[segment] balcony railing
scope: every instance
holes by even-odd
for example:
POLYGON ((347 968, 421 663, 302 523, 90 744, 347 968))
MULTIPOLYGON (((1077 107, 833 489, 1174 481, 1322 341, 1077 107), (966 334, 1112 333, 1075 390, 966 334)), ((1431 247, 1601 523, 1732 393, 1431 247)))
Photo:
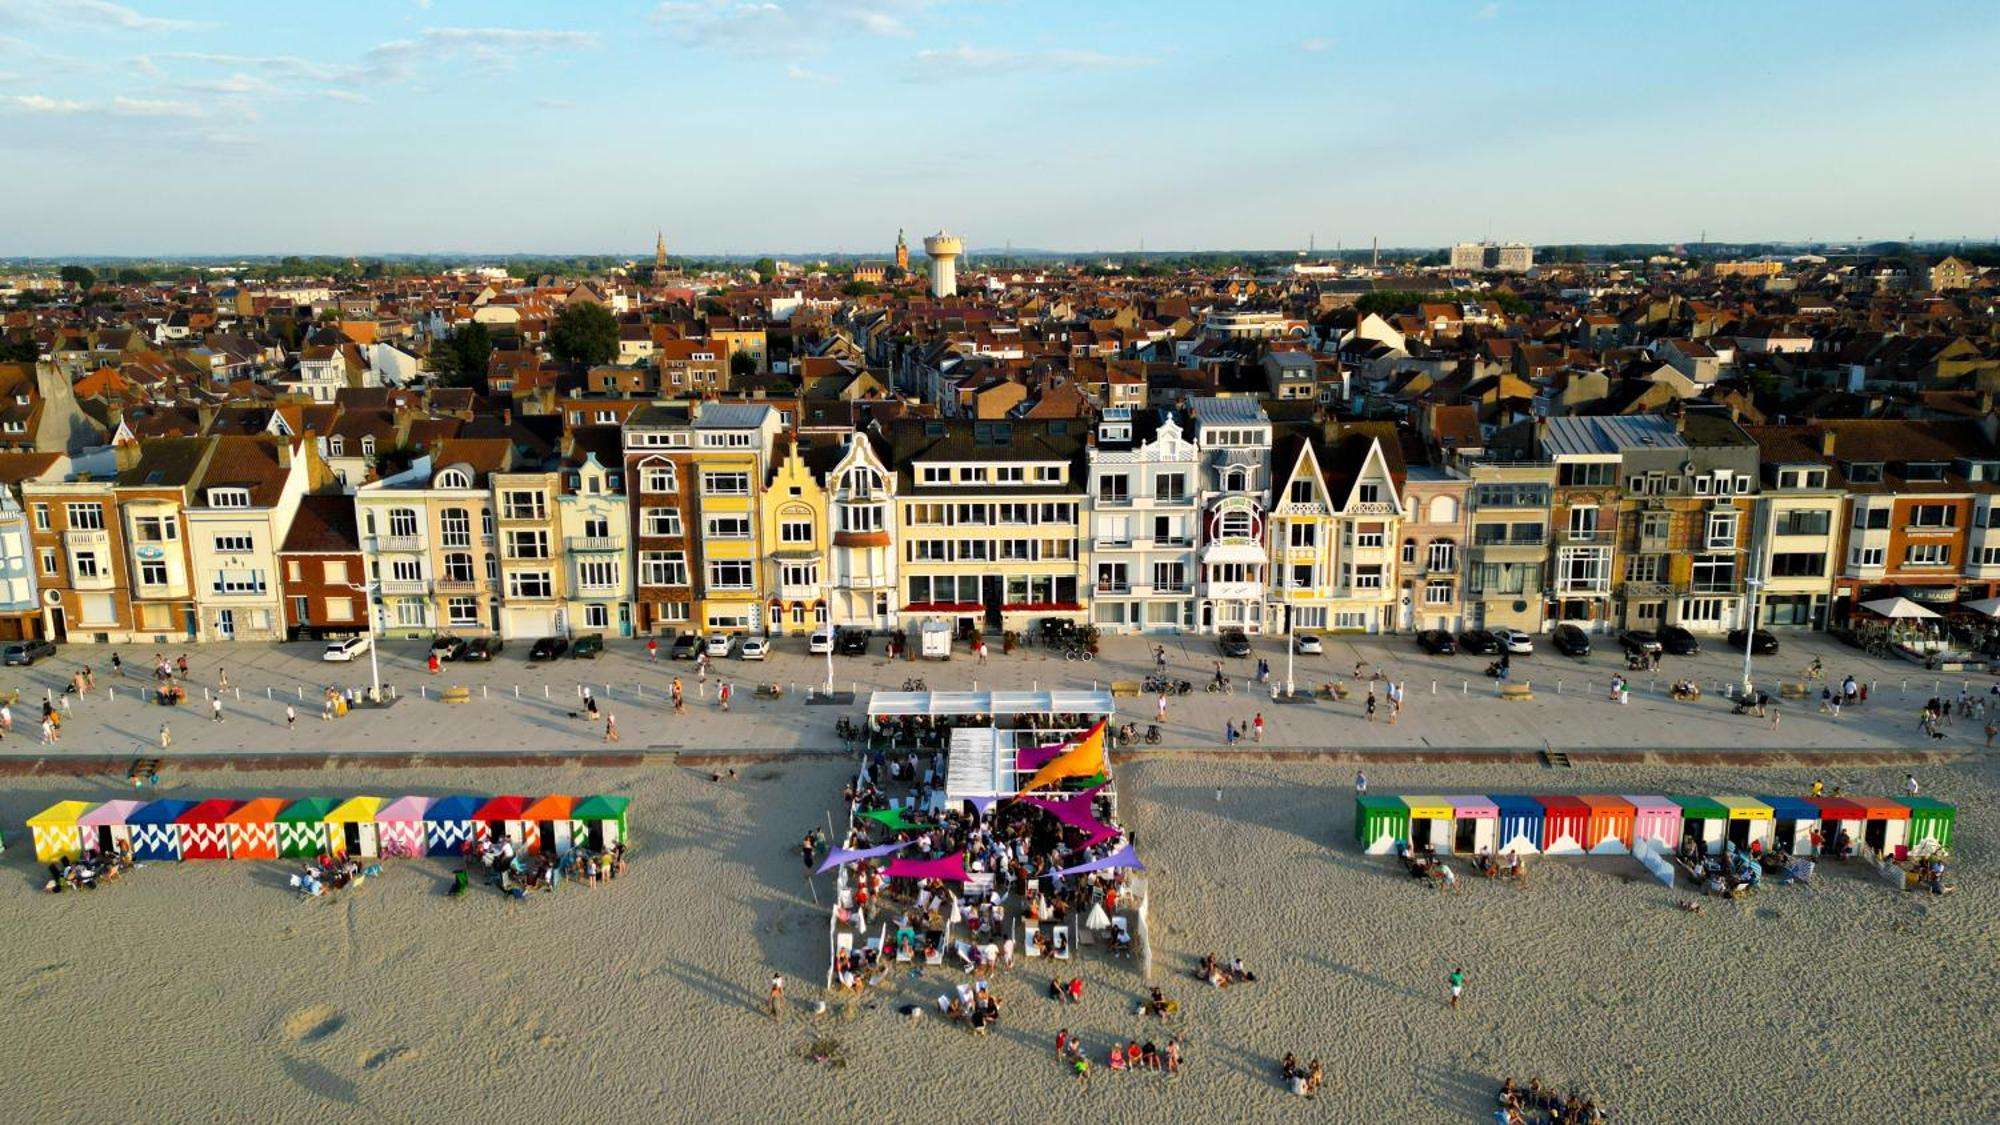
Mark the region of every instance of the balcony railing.
POLYGON ((1159 548, 1188 548, 1192 546, 1192 540, 1186 536, 1164 537, 1155 536, 1152 540, 1152 546, 1159 548))
POLYGON ((1563 528, 1556 531, 1558 542, 1571 545, 1610 544, 1614 538, 1614 530, 1607 528, 1593 528, 1587 529, 1563 528))
POLYGON ((427 592, 428 584, 424 579, 382 579, 379 584, 384 595, 421 595, 427 592))
POLYGON ((622 538, 615 536, 583 536, 566 538, 567 549, 572 552, 614 552, 622 550, 622 538))
POLYGON ((1129 506, 1133 503, 1131 495, 1099 495, 1094 499, 1097 507, 1124 507, 1129 506))
POLYGON ((1547 538, 1542 529, 1537 528, 1529 531, 1518 531, 1503 535, 1490 535, 1476 532, 1473 542, 1475 546, 1490 547, 1539 546, 1545 544, 1547 538))
POLYGON ((412 553, 423 553, 426 547, 423 537, 415 535, 380 535, 376 537, 377 552, 412 553))
POLYGON ((440 578, 434 582, 436 592, 440 594, 462 594, 476 592, 480 587, 480 583, 475 580, 440 578))
POLYGON ((1104 582, 1098 582, 1095 587, 1096 594, 1127 594, 1131 592, 1130 584, 1125 582, 1110 583, 1104 582))

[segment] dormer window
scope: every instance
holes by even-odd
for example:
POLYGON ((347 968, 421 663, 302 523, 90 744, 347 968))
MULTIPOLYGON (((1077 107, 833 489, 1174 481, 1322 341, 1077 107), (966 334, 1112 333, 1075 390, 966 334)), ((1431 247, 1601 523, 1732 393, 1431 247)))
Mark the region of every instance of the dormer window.
POLYGON ((208 505, 213 508, 249 508, 251 503, 249 490, 242 488, 212 488, 207 491, 208 505))
POLYGON ((345 447, 344 438, 339 436, 334 436, 328 440, 328 449, 329 455, 337 457, 344 456, 344 449, 345 447))
POLYGON ((448 469, 438 473, 435 483, 437 488, 444 489, 469 489, 471 485, 471 480, 468 474, 462 470, 454 469, 448 469))
POLYGON ((1903 467, 1903 476, 1906 481, 1937 482, 1945 479, 1946 464, 1942 462, 1906 462, 1903 467))
POLYGON ((1880 462, 1848 462, 1844 471, 1849 483, 1869 484, 1882 482, 1884 465, 1880 462))
POLYGON ((376 453, 376 443, 373 435, 364 435, 361 441, 361 451, 363 456, 373 458, 376 453))

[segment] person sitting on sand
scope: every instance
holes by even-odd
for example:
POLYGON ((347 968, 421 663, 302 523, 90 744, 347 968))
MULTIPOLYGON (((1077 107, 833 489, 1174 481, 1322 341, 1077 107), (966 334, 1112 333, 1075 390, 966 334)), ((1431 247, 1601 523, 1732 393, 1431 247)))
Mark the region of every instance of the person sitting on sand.
POLYGON ((1287 1084, 1302 1073, 1299 1063, 1295 1055, 1288 1052, 1281 1061, 1281 1076, 1287 1084))
POLYGON ((1306 1092, 1309 1097, 1317 1093, 1324 1080, 1324 1073, 1321 1061, 1315 1058, 1309 1063, 1306 1078, 1306 1092))
POLYGON ((1114 1044, 1109 1054, 1109 1068, 1114 1071, 1122 1071, 1126 1069, 1126 1055, 1122 1044, 1114 1044))
POLYGON ((1149 1040, 1145 1042, 1142 1049, 1145 1069, 1156 1071, 1160 1069, 1160 1062, 1158 1049, 1155 1043, 1149 1040))
POLYGON ((1232 960, 1229 969, 1229 975, 1237 983, 1249 983, 1254 982, 1258 979, 1255 974, 1247 970, 1242 959, 1239 957, 1232 960))
POLYGON ((1084 991, 1084 983, 1080 977, 1075 977, 1070 982, 1067 989, 1068 1000, 1072 1003, 1082 1003, 1084 991))

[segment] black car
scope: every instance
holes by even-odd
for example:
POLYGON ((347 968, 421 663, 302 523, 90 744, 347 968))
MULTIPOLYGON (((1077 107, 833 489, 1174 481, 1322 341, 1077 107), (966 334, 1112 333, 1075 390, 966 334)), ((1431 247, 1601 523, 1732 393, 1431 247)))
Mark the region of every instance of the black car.
POLYGON ((464 641, 460 649, 454 659, 462 661, 490 661, 504 649, 504 643, 499 637, 474 637, 464 641))
POLYGON ((1700 645, 1698 639, 1688 630, 1680 626, 1668 625, 1660 628, 1657 632, 1658 637, 1664 651, 1668 654, 1678 656, 1690 656, 1700 654, 1700 645))
POLYGON ((1573 624, 1563 623, 1555 628, 1552 635, 1552 644, 1562 654, 1579 658, 1589 655, 1591 648, 1589 636, 1583 629, 1573 624))
POLYGON ((671 660, 695 660, 700 653, 702 645, 701 638, 697 635, 688 633, 677 636, 672 643, 670 654, 671 660))
POLYGON ((54 643, 46 640, 28 640, 7 645, 0 659, 6 666, 31 666, 40 659, 57 656, 57 649, 54 643))
POLYGON ((867 654, 869 641, 869 633, 862 629, 848 628, 837 631, 834 648, 837 653, 844 656, 862 656, 867 654))
POLYGON ((592 633, 577 637, 570 649, 570 656, 574 659, 590 658, 594 659, 600 657, 604 651, 605 642, 602 634, 592 633))
POLYGON ((544 637, 533 642, 528 654, 528 661, 532 663, 554 659, 566 653, 570 645, 566 638, 558 637, 544 637))
POLYGON ((1497 636, 1485 629, 1473 629, 1462 632, 1458 638, 1458 649, 1465 653, 1475 655, 1501 655, 1504 647, 1497 636))
POLYGON ((1416 641, 1421 648, 1432 654, 1450 655, 1456 653, 1456 646, 1453 637, 1448 631, 1440 629, 1421 630, 1416 635, 1416 641))
POLYGON ((454 659, 457 653, 463 648, 464 642, 461 638, 448 634, 439 634, 434 639, 430 647, 430 654, 442 660, 449 660, 454 659))
MULTIPOLYGON (((1767 631, 1759 629, 1753 631, 1748 637, 1753 655, 1776 655, 1781 648, 1776 637, 1767 631)), ((1727 635, 1727 641, 1730 648, 1739 652, 1743 651, 1746 641, 1746 630, 1740 629, 1731 630, 1727 635)))
POLYGON ((1218 637, 1218 648, 1225 657, 1239 658, 1249 656, 1252 650, 1247 635, 1242 629, 1230 628, 1222 631, 1218 637))
POLYGON ((1662 643, 1657 635, 1651 631, 1627 629, 1619 635, 1619 640, 1627 654, 1649 655, 1663 651, 1662 643))

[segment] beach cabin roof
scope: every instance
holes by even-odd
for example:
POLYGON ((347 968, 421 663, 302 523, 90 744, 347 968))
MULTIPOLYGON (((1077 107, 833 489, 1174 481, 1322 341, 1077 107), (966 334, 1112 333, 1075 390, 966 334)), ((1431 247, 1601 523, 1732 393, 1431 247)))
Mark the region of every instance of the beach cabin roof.
POLYGON ((1452 805, 1454 818, 1498 819, 1498 806, 1488 797, 1476 795, 1453 795, 1443 798, 1452 805))
POLYGON ((211 798, 195 805, 180 816, 177 822, 184 824, 225 824, 230 813, 234 812, 241 802, 231 799, 211 798))
POLYGON ((433 799, 419 796, 406 796, 389 803, 377 812, 376 817, 377 822, 420 822, 424 820, 426 811, 433 799))
POLYGON ((484 798, 469 796, 449 796, 434 800, 424 812, 424 819, 428 822, 446 822, 471 820, 482 805, 486 803, 484 798))
POLYGON ((374 823, 377 813, 386 802, 382 797, 357 796, 344 801, 326 815, 325 820, 332 823, 374 823))
POLYGON ((1891 799, 1878 797, 1862 797, 1858 796, 1850 799, 1857 805, 1861 806, 1865 811, 1863 815, 1865 819, 1906 820, 1909 818, 1909 807, 1891 799))
POLYGON ((184 800, 163 799, 149 802, 146 806, 132 813, 125 822, 129 824, 170 824, 177 823, 182 815, 195 806, 196 802, 184 800))
POLYGON ((1867 818, 1866 807, 1846 797, 1818 797, 1806 799, 1809 803, 1819 808, 1821 818, 1825 820, 1861 820, 1867 818))
POLYGON ((315 797, 297 800, 285 808, 274 820, 278 823, 323 822, 339 803, 334 798, 315 797))
POLYGON ((1638 811, 1656 813, 1672 812, 1678 813, 1681 807, 1674 801, 1663 796, 1651 795, 1620 795, 1638 811))
POLYGON ((1718 819, 1728 819, 1728 808, 1710 797, 1674 795, 1671 799, 1681 807, 1685 819, 1701 820, 1718 819))
POLYGON ((1544 807, 1535 798, 1521 795, 1494 795, 1490 798, 1502 816, 1531 816, 1539 818, 1543 815, 1544 807))
POLYGON ((1401 798, 1408 809, 1412 819, 1451 819, 1453 815, 1453 805, 1450 798, 1441 796, 1421 795, 1405 795, 1401 798))
POLYGON ((1768 803, 1745 796, 1728 795, 1716 797, 1715 801, 1728 809, 1728 819, 1741 820, 1773 819, 1774 811, 1768 803))
POLYGON ((70 800, 56 803, 25 822, 30 827, 68 827, 76 825, 82 816, 91 810, 91 804, 80 800, 70 800))
POLYGON ((1581 813, 1587 814, 1589 806, 1583 799, 1574 795, 1559 794, 1555 795, 1539 795, 1534 798, 1547 812, 1581 813))
POLYGON ((1769 806, 1773 819, 1794 821, 1817 820, 1821 817, 1818 806, 1802 798, 1786 796, 1757 795, 1756 799, 1769 806))
POLYGON ((471 819, 483 821, 525 820, 522 814, 529 803, 526 797, 515 795, 493 797, 474 812, 471 819))
POLYGON ((539 821, 551 821, 571 819, 574 808, 578 802, 575 797, 560 795, 547 795, 533 802, 521 813, 520 819, 539 821))
POLYGON ((1578 799, 1591 809, 1593 813, 1604 813, 1630 815, 1635 812, 1637 806, 1622 796, 1598 794, 1579 795, 1578 799))
POLYGON ((934 716, 1053 714, 1110 715, 1116 707, 1110 691, 952 692, 893 692, 877 691, 870 694, 866 712, 871 716, 934 716))
POLYGON ((572 810, 571 815, 573 819, 589 819, 622 820, 625 816, 630 803, 630 797, 598 795, 585 798, 579 801, 572 810))
POLYGON ((95 827, 129 824, 132 813, 144 807, 145 802, 125 799, 103 802, 77 820, 79 824, 95 827))
POLYGON ((280 798, 266 797, 253 799, 244 803, 226 816, 223 821, 230 824, 249 824, 274 823, 278 815, 285 807, 286 801, 280 798))

